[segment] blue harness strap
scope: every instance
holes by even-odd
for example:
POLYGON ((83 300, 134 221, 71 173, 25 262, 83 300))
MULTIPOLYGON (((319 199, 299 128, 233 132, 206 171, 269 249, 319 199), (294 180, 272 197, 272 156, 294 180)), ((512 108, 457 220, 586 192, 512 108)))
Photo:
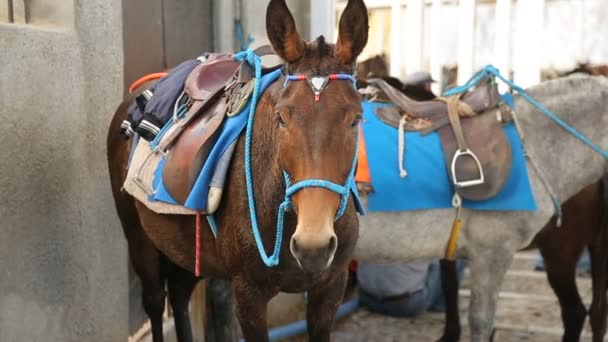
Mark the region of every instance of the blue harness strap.
POLYGON ((564 121, 548 109, 525 92, 526 91, 501 75, 497 68, 491 65, 487 65, 470 78, 468 82, 461 86, 450 89, 444 93, 444 96, 449 96, 461 93, 466 91, 478 84, 481 80, 489 76, 495 76, 508 85, 530 103, 576 138, 580 140, 605 158, 608 158, 608 152, 594 143, 580 132, 564 121))
MULTIPOLYGON (((254 67, 255 76, 254 79, 254 86, 245 134, 245 173, 247 193, 252 231, 258 251, 265 265, 271 267, 278 265, 283 236, 285 212, 292 207, 291 197, 297 192, 305 188, 316 187, 324 188, 341 195, 340 206, 336 214, 336 220, 343 215, 346 209, 350 193, 353 192, 356 206, 360 213, 364 214, 360 201, 355 197, 358 196, 354 182, 354 174, 357 157, 358 137, 353 162, 349 175, 344 185, 339 185, 326 180, 316 179, 307 179, 291 185, 288 173, 284 171, 284 175, 286 187, 286 192, 284 201, 280 204, 278 212, 275 242, 272 254, 270 256, 266 253, 260 233, 258 224, 253 186, 253 179, 251 167, 251 143, 255 113, 260 94, 259 89, 260 88, 259 81, 261 77, 261 59, 251 50, 247 50, 234 55, 235 60, 245 61, 254 67)), ((335 79, 351 79, 349 78, 340 78, 334 75, 335 79)))

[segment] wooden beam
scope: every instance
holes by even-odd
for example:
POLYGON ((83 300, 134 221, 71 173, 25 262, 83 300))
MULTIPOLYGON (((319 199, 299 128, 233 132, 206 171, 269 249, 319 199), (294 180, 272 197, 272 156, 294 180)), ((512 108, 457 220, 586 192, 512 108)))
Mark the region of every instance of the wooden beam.
POLYGON ((395 77, 399 78, 403 78, 403 62, 402 47, 403 43, 402 38, 403 27, 402 22, 402 4, 401 0, 392 0, 391 7, 391 28, 390 35, 391 39, 390 60, 390 74, 395 77))
MULTIPOLYGON (((496 30, 494 55, 494 65, 498 68, 502 75, 510 79, 512 70, 511 55, 512 15, 512 0, 497 0, 495 9, 496 13, 496 30)), ((508 87, 500 81, 499 86, 500 91, 504 92, 508 90, 508 87)))
POLYGON ((462 84, 468 80, 472 75, 473 71, 474 55, 475 30, 476 18, 476 0, 461 0, 459 4, 459 14, 458 18, 459 22, 458 26, 459 28, 458 34, 459 38, 458 43, 458 70, 457 83, 462 84))
POLYGON ((402 43, 408 45, 408 51, 404 54, 405 60, 405 73, 407 74, 422 70, 423 33, 424 11, 424 0, 407 0, 407 8, 405 24, 405 39, 402 43))
POLYGON ((29 20, 27 13, 27 9, 26 5, 25 0, 12 0, 12 10, 13 22, 16 24, 26 24, 29 20))
POLYGON ((520 86, 525 88, 539 83, 541 79, 541 57, 543 52, 542 47, 542 36, 544 24, 544 14, 543 16, 545 0, 527 0, 517 2, 518 31, 516 36, 517 48, 513 50, 516 55, 514 66, 514 81, 520 86))
POLYGON ((585 62, 589 55, 585 53, 586 22, 585 10, 586 8, 586 0, 581 0, 576 2, 572 2, 571 4, 576 7, 576 11, 577 25, 576 29, 578 33, 576 51, 576 55, 577 62, 585 62))
POLYGON ((441 26, 442 20, 441 16, 442 8, 442 0, 433 0, 430 15, 430 57, 429 55, 430 72, 432 76, 437 82, 432 85, 432 89, 435 94, 441 94, 443 90, 442 88, 443 80, 443 71, 441 41, 442 38, 441 33, 441 26))
POLYGON ((0 23, 10 23, 13 21, 12 14, 12 0, 0 0, 0 23))
POLYGON ((201 340, 205 334, 206 305, 207 301, 205 292, 206 288, 206 281, 199 281, 195 287, 191 296, 190 303, 191 322, 193 337, 195 341, 201 340))

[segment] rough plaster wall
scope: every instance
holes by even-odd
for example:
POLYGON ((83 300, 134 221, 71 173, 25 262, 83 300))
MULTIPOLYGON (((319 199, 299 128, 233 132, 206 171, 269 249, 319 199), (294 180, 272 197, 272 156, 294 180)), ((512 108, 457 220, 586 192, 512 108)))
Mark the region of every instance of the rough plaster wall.
POLYGON ((0 224, 2 235, 0 244, 0 341, 120 341, 126 339, 128 318, 126 245, 116 217, 109 189, 105 152, 105 131, 112 111, 122 95, 122 48, 120 0, 76 0, 74 29, 57 30, 35 26, 0 25, 0 155, 3 159, 0 163, 0 224))

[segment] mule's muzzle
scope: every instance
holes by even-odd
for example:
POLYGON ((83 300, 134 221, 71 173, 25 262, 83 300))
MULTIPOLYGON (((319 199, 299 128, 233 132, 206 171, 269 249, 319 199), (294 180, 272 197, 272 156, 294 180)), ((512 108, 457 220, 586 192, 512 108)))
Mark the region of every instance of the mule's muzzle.
POLYGON ((296 235, 292 236, 290 244, 290 249, 292 254, 298 262, 300 266, 305 272, 312 273, 318 273, 328 268, 333 260, 336 250, 337 250, 338 240, 335 234, 332 234, 327 241, 323 244, 312 246, 299 241, 296 235))

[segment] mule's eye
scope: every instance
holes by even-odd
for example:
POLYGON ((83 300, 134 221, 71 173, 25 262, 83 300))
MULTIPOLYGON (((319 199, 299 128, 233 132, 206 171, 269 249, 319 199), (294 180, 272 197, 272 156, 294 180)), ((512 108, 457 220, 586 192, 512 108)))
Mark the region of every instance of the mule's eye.
POLYGON ((286 124, 280 112, 281 111, 276 111, 275 114, 275 118, 279 124, 280 127, 282 128, 286 128, 286 124))
POLYGON ((355 127, 358 126, 362 119, 362 115, 358 114, 354 119, 351 125, 351 127, 355 127))

